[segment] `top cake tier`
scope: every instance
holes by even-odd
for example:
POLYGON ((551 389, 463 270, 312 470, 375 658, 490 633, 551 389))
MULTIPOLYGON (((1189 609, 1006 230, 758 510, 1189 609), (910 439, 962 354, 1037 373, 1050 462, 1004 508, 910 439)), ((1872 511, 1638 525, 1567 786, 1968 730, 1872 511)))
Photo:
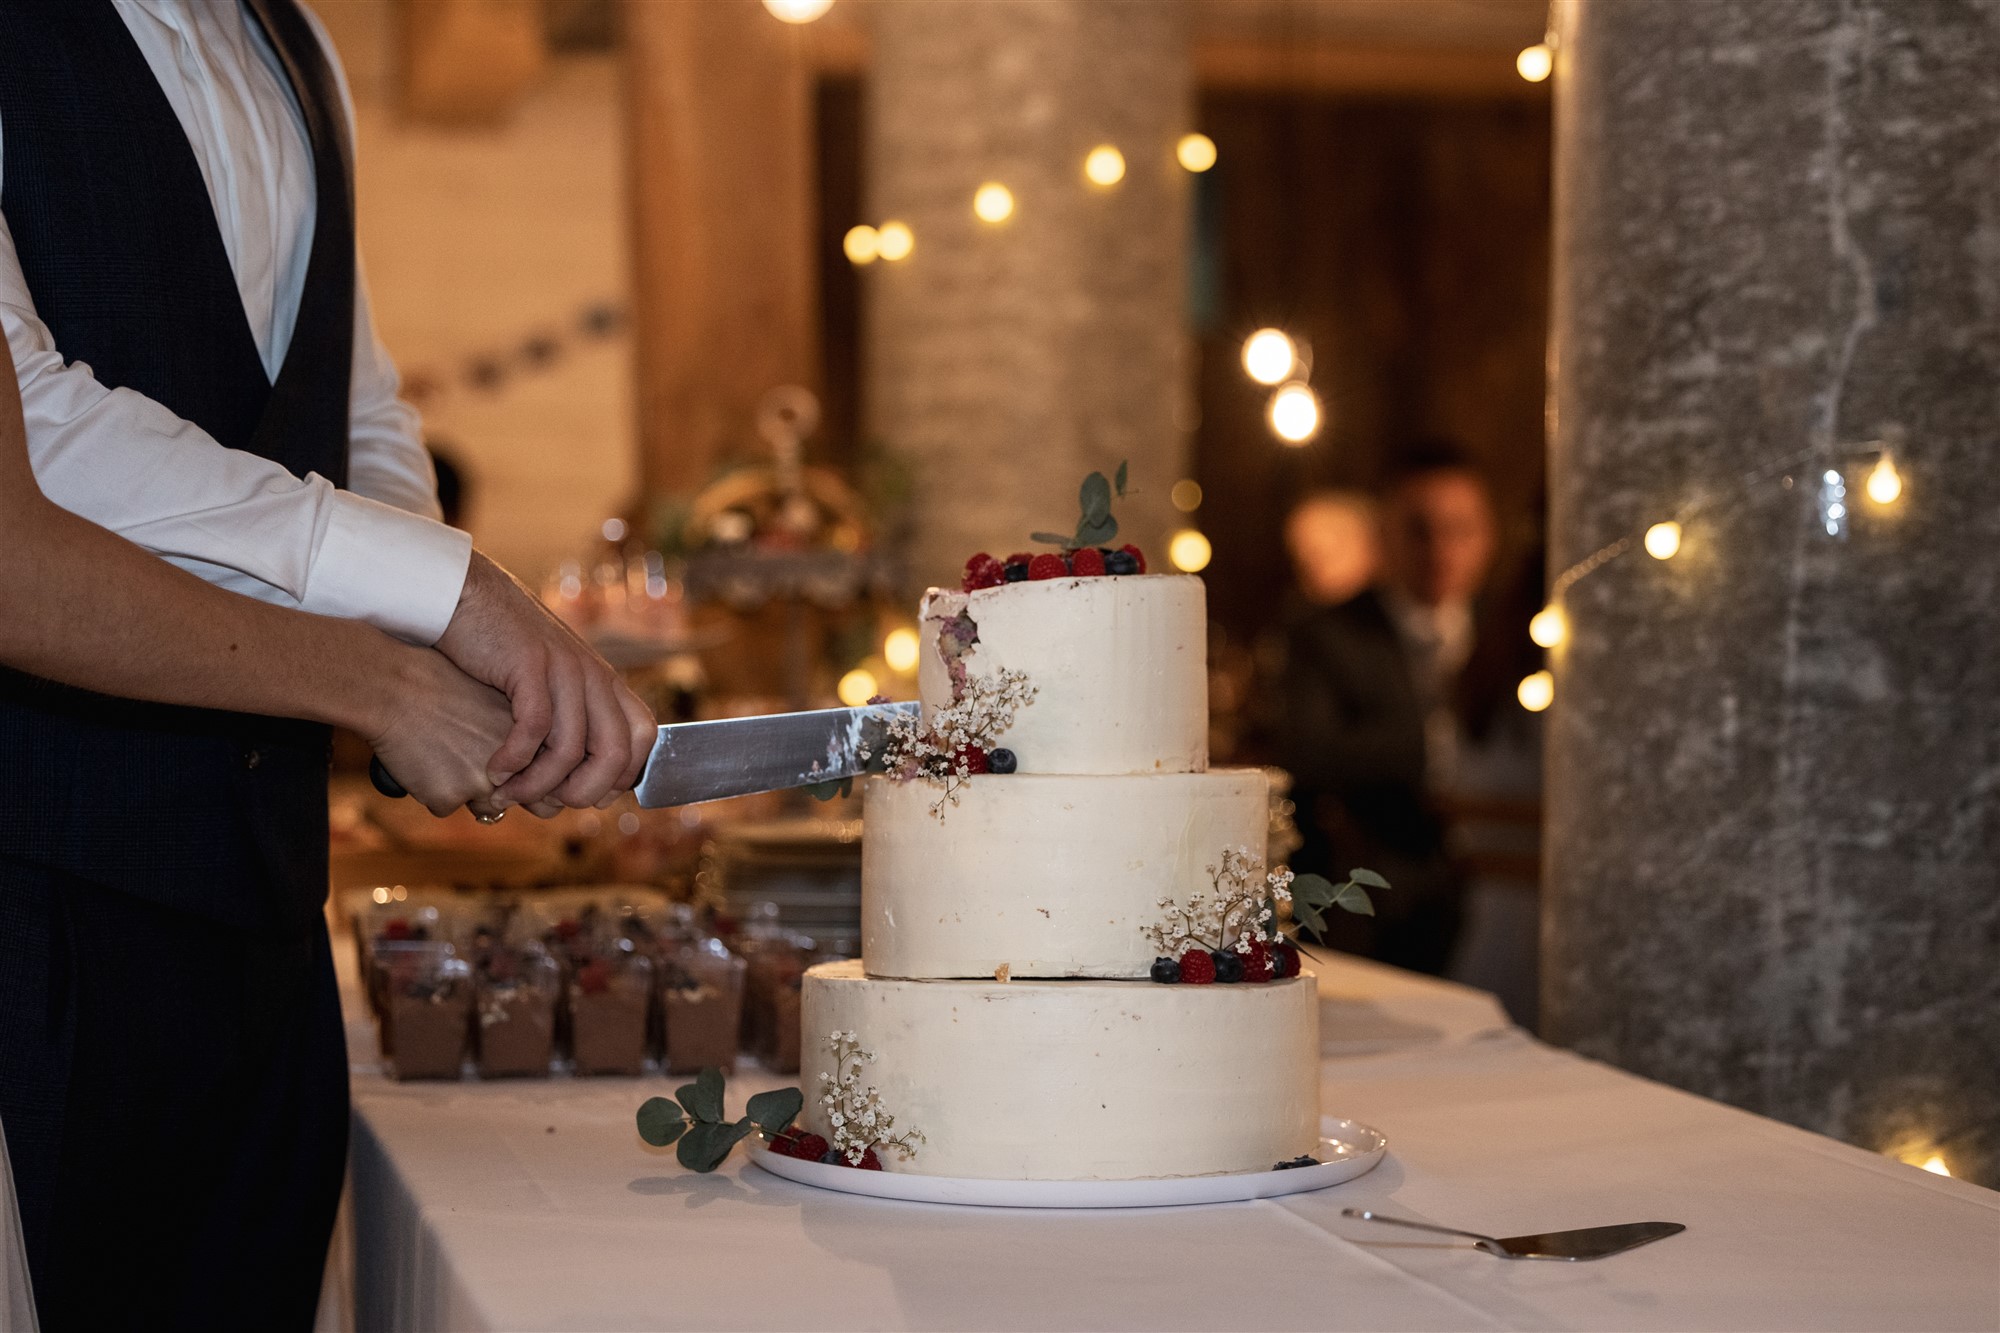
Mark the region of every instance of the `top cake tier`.
POLYGON ((1038 693, 994 744, 1014 752, 1019 772, 1046 774, 1121 774, 1205 771, 1208 759, 1205 588, 1200 579, 1183 575, 1131 575, 1119 577, 1069 577, 1014 583, 968 592, 933 588, 923 597, 919 690, 926 714, 954 702, 957 680, 1011 670, 1023 672, 1038 693), (946 631, 959 616, 969 617, 977 634, 960 654, 966 635, 946 631))

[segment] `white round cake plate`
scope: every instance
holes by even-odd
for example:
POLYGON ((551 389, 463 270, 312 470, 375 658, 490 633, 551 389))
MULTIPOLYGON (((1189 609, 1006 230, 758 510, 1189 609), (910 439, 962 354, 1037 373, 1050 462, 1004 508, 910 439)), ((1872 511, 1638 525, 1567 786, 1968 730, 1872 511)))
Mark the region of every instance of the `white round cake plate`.
POLYGON ((1135 1208, 1192 1205, 1277 1197, 1321 1189, 1359 1177, 1377 1166, 1388 1145, 1380 1131, 1347 1119, 1323 1118, 1319 1165, 1239 1174, 1113 1181, 1015 1180, 955 1178, 870 1170, 806 1161, 775 1154, 757 1145, 750 1158, 760 1168, 794 1182, 846 1193, 916 1202, 1016 1208, 1135 1208))

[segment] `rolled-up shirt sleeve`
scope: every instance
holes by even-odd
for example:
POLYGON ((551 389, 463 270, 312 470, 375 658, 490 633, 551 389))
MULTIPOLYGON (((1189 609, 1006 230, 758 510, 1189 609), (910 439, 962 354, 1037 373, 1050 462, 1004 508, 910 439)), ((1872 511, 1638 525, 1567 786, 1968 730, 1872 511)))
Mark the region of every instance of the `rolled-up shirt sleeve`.
POLYGON ((437 521, 431 466, 415 436, 415 414, 396 402, 392 368, 385 407, 379 365, 369 380, 362 363, 385 360, 369 328, 367 349, 357 346, 356 406, 369 414, 353 463, 355 491, 342 492, 317 474, 300 479, 275 462, 221 445, 199 428, 140 393, 103 386, 87 364, 66 362, 34 308, 4 215, 0 213, 0 322, 20 384, 36 478, 50 500, 221 586, 281 605, 366 622, 413 643, 434 644, 455 612, 470 556, 470 537, 437 521))

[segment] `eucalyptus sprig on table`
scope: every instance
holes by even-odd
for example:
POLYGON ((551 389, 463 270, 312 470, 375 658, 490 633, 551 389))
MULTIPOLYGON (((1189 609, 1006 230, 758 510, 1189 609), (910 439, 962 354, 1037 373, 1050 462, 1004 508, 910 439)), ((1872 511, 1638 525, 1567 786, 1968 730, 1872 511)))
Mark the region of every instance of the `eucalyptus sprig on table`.
POLYGON ((1294 919, 1320 933, 1325 929, 1324 911, 1336 908, 1360 915, 1375 915, 1367 888, 1387 889, 1391 886, 1383 877, 1371 870, 1356 868, 1351 870, 1347 879, 1338 885, 1317 874, 1295 875, 1290 884, 1292 914, 1294 919))
POLYGON ((1128 462, 1121 462, 1115 473, 1115 482, 1106 478, 1103 473, 1094 471, 1087 476, 1080 489, 1080 519, 1075 533, 1070 536, 1038 531, 1030 535, 1033 541, 1057 546, 1069 551, 1106 545, 1118 535, 1118 524, 1110 509, 1114 486, 1117 497, 1123 499, 1127 491, 1128 462))
POLYGON ((698 1172, 711 1172, 723 1163, 736 1144, 759 1130, 768 1138, 776 1138, 789 1129, 803 1106, 802 1092, 796 1087, 759 1093, 749 1098, 745 1117, 733 1122, 724 1119, 724 1078, 719 1068, 707 1067, 699 1072, 694 1082, 678 1087, 675 1098, 651 1097, 639 1107, 636 1117, 639 1136, 654 1147, 677 1145, 676 1156, 682 1166, 698 1172))

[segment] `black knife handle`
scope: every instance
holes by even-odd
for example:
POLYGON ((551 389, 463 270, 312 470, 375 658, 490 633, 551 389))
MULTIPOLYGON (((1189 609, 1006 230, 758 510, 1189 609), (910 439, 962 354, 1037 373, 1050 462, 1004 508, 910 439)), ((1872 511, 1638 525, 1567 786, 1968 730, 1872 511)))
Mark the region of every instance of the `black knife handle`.
POLYGON ((407 790, 397 781, 378 757, 371 757, 369 773, 372 784, 378 792, 391 799, 398 799, 408 795, 407 790))

